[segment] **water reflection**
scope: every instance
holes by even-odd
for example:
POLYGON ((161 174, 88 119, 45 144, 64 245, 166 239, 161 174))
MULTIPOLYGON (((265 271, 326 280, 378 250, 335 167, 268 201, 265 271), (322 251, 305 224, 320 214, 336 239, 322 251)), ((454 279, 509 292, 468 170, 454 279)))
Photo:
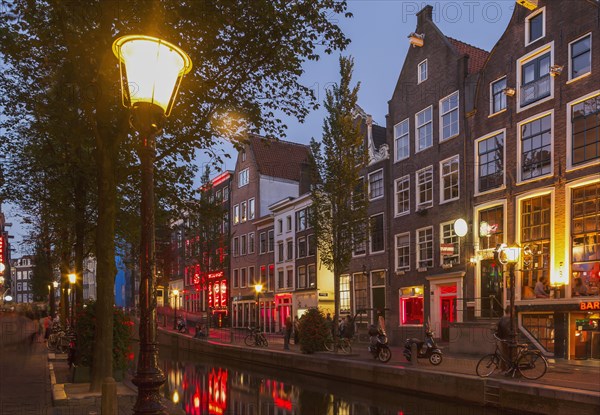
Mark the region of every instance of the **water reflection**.
POLYGON ((477 414, 496 415, 507 415, 511 413, 494 409, 435 400, 357 385, 301 375, 277 372, 263 368, 258 368, 245 364, 233 364, 229 362, 219 362, 209 358, 200 358, 186 353, 172 354, 168 351, 161 350, 161 364, 167 378, 167 382, 164 388, 164 396, 191 415, 418 415, 473 415, 477 414))

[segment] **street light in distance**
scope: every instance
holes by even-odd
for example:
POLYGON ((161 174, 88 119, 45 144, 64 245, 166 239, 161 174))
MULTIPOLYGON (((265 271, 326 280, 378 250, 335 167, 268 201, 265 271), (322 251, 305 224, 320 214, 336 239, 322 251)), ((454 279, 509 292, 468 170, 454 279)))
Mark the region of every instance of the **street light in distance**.
POLYGON ((158 352, 156 318, 156 290, 154 192, 154 163, 156 155, 155 141, 172 109, 175 101, 179 86, 184 75, 190 72, 192 65, 191 59, 184 51, 175 45, 158 38, 144 35, 126 35, 115 40, 112 49, 119 62, 122 99, 123 105, 131 111, 131 124, 140 135, 140 140, 137 150, 141 166, 141 193, 140 286, 139 290, 140 318, 139 332, 140 350, 136 373, 132 381, 139 389, 134 409, 134 415, 149 414, 165 414, 165 409, 161 402, 160 386, 165 382, 164 374, 158 365, 158 352))
POLYGON ((259 300, 260 294, 264 286, 260 283, 256 283, 254 287, 256 294, 256 298, 257 298, 256 302, 257 310, 256 320, 257 328, 260 329, 260 305, 259 300))

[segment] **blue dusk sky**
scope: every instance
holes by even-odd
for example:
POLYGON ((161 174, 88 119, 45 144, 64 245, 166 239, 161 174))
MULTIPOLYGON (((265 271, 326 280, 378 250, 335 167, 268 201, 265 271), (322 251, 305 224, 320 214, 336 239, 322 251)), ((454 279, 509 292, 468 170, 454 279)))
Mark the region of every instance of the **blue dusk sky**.
MULTIPOLYGON (((371 0, 349 0, 349 9, 354 16, 349 19, 333 15, 331 19, 336 21, 352 42, 343 54, 355 58, 354 82, 360 82, 359 105, 380 125, 385 126, 388 101, 391 97, 409 47, 408 35, 416 29, 416 13, 428 4, 433 6, 433 20, 445 35, 486 50, 490 51, 505 29, 516 5, 514 0, 486 1, 431 1, 371 0)), ((338 53, 322 57, 318 62, 306 62, 302 82, 314 90, 319 102, 323 101, 327 86, 339 80, 338 53)), ((322 134, 322 123, 325 113, 322 107, 310 114, 302 124, 292 118, 284 119, 289 128, 285 140, 308 144, 312 136, 319 141, 322 134)), ((15 250, 12 257, 20 257, 28 248, 19 244, 26 230, 19 224, 13 206, 2 206, 8 220, 14 224, 10 231, 15 237, 12 244, 15 250)), ((234 169, 236 154, 229 145, 223 144, 221 151, 231 154, 231 159, 226 159, 222 169, 234 169)), ((203 152, 198 152, 197 162, 200 166, 208 161, 203 152)))

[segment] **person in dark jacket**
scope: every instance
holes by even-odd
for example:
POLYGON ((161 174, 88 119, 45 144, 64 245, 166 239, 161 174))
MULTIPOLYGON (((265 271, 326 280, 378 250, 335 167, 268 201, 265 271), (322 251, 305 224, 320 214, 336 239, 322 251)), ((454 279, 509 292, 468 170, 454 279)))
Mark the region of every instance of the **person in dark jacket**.
POLYGON ((285 322, 284 343, 284 350, 290 350, 289 345, 293 327, 291 316, 287 316, 285 322))
MULTIPOLYGON (((512 360, 512 349, 507 341, 511 340, 511 324, 510 307, 506 306, 504 314, 497 323, 496 336, 502 340, 504 340, 500 342, 500 350, 503 356, 508 360, 512 360)), ((504 360, 501 360, 501 370, 506 371, 508 368, 504 360)))

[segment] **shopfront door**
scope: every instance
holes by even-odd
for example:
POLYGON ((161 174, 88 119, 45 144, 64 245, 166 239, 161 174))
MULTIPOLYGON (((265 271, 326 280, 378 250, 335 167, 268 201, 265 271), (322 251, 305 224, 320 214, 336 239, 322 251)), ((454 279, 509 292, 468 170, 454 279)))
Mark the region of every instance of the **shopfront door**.
POLYGON ((446 297, 441 297, 441 332, 442 340, 449 341, 450 337, 450 327, 449 323, 455 322, 456 318, 456 296, 450 296, 446 297))

